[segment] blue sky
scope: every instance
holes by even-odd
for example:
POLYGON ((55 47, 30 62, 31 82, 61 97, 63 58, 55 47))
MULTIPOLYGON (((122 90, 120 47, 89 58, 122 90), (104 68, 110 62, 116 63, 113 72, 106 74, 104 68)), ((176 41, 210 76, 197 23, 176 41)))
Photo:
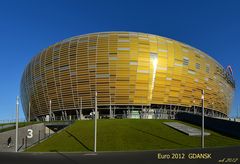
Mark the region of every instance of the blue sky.
MULTIPOLYGON (((0 54, 1 58, 0 63, 0 120, 13 119, 15 115, 15 106, 16 96, 19 95, 19 86, 22 73, 26 65, 30 59, 44 48, 54 43, 69 37, 92 32, 107 31, 131 31, 151 33, 181 41, 201 50, 207 53, 221 63, 224 67, 230 64, 232 66, 237 86, 232 111, 230 116, 236 116, 236 111, 240 96, 239 84, 240 74, 238 71, 240 68, 239 62, 240 34, 240 1, 236 0, 227 1, 213 0, 151 0, 94 0, 87 0, 83 1, 79 0, 15 0, 0 0, 0 54)), ((25 118, 21 110, 20 118, 25 118)))

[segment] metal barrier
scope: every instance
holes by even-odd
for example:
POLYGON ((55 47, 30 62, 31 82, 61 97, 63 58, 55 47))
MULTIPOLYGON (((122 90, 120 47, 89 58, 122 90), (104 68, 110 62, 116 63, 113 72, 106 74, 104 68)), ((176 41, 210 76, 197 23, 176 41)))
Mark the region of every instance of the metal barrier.
MULTIPOLYGON (((6 120, 0 120, 0 124, 6 124, 15 123, 16 121, 16 119, 8 119, 6 120)), ((26 119, 22 118, 21 119, 20 117, 19 122, 27 122, 26 119)))

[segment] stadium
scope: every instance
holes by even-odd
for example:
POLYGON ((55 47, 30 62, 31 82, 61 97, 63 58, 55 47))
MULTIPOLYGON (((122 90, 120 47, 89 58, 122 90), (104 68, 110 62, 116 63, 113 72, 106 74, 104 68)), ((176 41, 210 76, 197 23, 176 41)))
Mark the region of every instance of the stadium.
POLYGON ((231 107, 235 85, 232 70, 230 66, 225 68, 210 56, 199 50, 186 44, 167 38, 150 34, 134 32, 101 32, 77 36, 69 38, 50 46, 39 53, 29 62, 24 71, 22 77, 20 90, 22 103, 25 116, 33 120, 45 120, 49 117, 56 120, 72 119, 74 117, 80 119, 92 114, 96 103, 100 117, 107 116, 111 118, 119 116, 129 118, 146 118, 150 119, 155 118, 159 119, 170 118, 174 118, 175 114, 182 111, 197 114, 201 112, 202 106, 202 89, 205 92, 204 99, 206 114, 211 117, 227 117, 231 107))

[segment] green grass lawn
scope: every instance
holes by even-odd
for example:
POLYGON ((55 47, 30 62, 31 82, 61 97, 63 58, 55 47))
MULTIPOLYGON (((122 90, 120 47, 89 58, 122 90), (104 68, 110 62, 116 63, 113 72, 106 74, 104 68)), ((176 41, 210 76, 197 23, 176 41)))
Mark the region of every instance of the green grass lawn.
MULTIPOLYGON (((97 151, 120 151, 143 150, 177 149, 188 148, 196 148, 201 146, 201 138, 189 136, 171 128, 163 124, 162 122, 170 121, 172 120, 164 120, 122 119, 117 119, 113 120, 98 120, 98 128, 97 147, 97 151)), ((27 151, 36 152, 52 152, 57 151, 61 152, 82 151, 92 151, 94 138, 93 139, 94 129, 94 124, 93 120, 86 120, 84 121, 77 121, 71 126, 67 128, 61 132, 56 134, 47 140, 35 146, 28 149, 27 151)), ((222 135, 209 130, 206 130, 212 134, 205 137, 205 147, 212 147, 233 146, 240 145, 240 140, 235 139, 228 137, 222 135)), ((190 124, 188 124, 194 127, 198 127, 190 124)))

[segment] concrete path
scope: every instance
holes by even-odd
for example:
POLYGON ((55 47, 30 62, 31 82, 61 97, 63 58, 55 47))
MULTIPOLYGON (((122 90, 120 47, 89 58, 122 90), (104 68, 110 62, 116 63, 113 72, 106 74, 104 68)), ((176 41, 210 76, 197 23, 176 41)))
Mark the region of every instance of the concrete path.
MULTIPOLYGON (((190 136, 201 136, 201 131, 200 129, 194 128, 190 126, 177 122, 163 122, 164 124, 173 128, 186 134, 190 136)), ((211 134, 207 132, 204 132, 205 137, 206 136, 211 134)))
MULTIPOLYGON (((45 138, 46 132, 46 131, 45 127, 43 123, 38 123, 40 124, 35 124, 19 128, 18 147, 19 151, 20 151, 24 150, 26 142, 26 137, 27 139, 27 146, 29 146, 35 143, 44 138, 45 138), (28 130, 31 129, 32 131, 32 138, 27 138, 27 135, 30 135, 28 130)), ((0 133, 0 152, 14 152, 15 150, 15 140, 16 130, 14 129, 15 130, 11 130, 0 133), (10 136, 12 139, 11 146, 9 147, 8 148, 7 141, 10 136)))

